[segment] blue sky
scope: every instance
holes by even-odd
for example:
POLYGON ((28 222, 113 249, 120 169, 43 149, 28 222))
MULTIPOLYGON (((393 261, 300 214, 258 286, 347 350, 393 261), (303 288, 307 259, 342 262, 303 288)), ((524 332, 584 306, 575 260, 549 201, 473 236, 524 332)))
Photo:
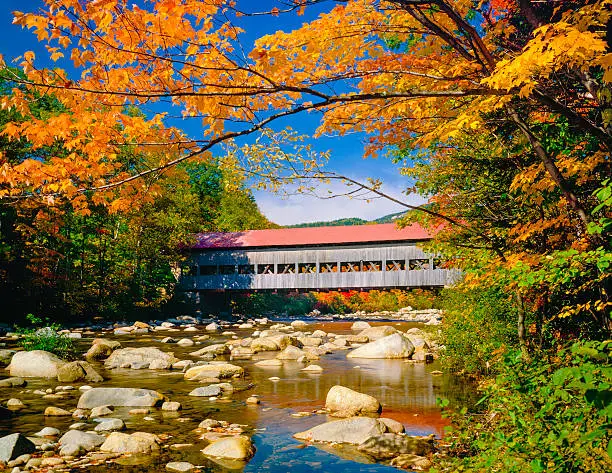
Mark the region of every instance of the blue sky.
MULTIPOLYGON (((389 213, 404 210, 399 205, 380 199, 367 203, 361 200, 352 200, 342 197, 326 200, 322 200, 306 195, 293 195, 287 198, 265 192, 255 191, 255 197, 263 213, 273 221, 280 224, 289 224, 347 217, 357 217, 372 219, 389 213)), ((407 180, 400 175, 396 166, 387 158, 362 159, 364 135, 354 134, 341 137, 324 137, 311 141, 316 150, 322 151, 331 150, 329 169, 363 181, 370 177, 381 179, 384 183, 383 190, 397 197, 402 197, 402 191, 408 184, 407 180)), ((0 5, 0 52, 7 62, 29 50, 36 52, 38 64, 45 66, 44 58, 47 54, 43 43, 37 42, 36 37, 30 32, 12 24, 12 10, 31 11, 41 4, 41 0, 1 0, 0 5)), ((246 47, 250 47, 256 38, 280 30, 289 31, 293 29, 331 7, 331 3, 308 8, 305 16, 299 17, 293 14, 270 17, 243 18, 241 26, 248 32, 240 39, 246 47)), ((316 128, 320 117, 317 113, 293 117, 288 123, 299 132, 311 136, 316 128)), ((261 0, 257 2, 242 0, 244 4, 261 9, 273 6, 275 2, 271 0, 261 0)), ((200 131, 194 123, 173 123, 183 128, 188 134, 196 137, 200 131)), ((340 193, 346 190, 336 184, 330 190, 340 193)), ((419 199, 411 196, 407 201, 412 204, 423 202, 419 199)), ((68 63, 59 62, 54 65, 71 70, 68 63)), ((320 194, 327 194, 327 188, 321 188, 320 194)))

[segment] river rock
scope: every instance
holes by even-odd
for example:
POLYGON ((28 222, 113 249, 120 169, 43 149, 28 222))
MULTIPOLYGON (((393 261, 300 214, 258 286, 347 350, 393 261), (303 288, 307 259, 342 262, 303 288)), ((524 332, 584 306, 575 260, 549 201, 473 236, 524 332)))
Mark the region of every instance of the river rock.
POLYGON ((307 441, 316 442, 323 442, 346 443, 357 445, 361 444, 371 437, 382 435, 386 430, 385 425, 377 419, 366 417, 353 417, 345 419, 332 421, 321 424, 303 432, 294 434, 294 438, 307 441))
POLYGON ((363 330, 371 328, 371 326, 368 322, 364 321, 355 321, 351 326, 351 330, 355 330, 355 331, 359 330, 363 330))
POLYGON ((36 450, 35 444, 19 433, 16 433, 0 438, 0 461, 7 462, 12 460, 22 455, 32 453, 36 450))
POLYGON ((405 432, 405 428, 403 424, 393 419, 387 418, 382 418, 382 417, 378 419, 384 423, 387 428, 387 431, 393 433, 397 433, 397 434, 405 432))
POLYGON ((400 469, 409 470, 414 470, 419 471, 428 470, 432 466, 432 462, 428 458, 416 455, 410 454, 403 454, 394 458, 390 463, 390 465, 400 469))
POLYGON ((314 364, 313 364, 301 369, 301 371, 315 373, 319 373, 323 371, 323 369, 321 366, 314 364))
POLYGON ((339 417, 351 417, 363 414, 373 414, 380 413, 382 409, 380 402, 372 396, 358 392, 343 386, 337 385, 331 388, 327 394, 325 408, 331 411, 332 415, 339 417))
POLYGON ((156 435, 144 432, 136 432, 131 434, 127 434, 118 432, 112 432, 100 447, 100 451, 105 452, 123 454, 147 454, 159 451, 161 441, 156 435))
POLYGON ((52 406, 50 406, 45 409, 43 416, 55 417, 66 416, 71 416, 72 414, 71 412, 64 409, 52 406))
POLYGON ((105 437, 91 432, 83 432, 79 430, 70 430, 61 437, 58 442, 60 446, 60 455, 65 456, 76 456, 83 452, 88 452, 103 444, 105 437))
POLYGON ((173 472, 182 473, 191 471, 196 468, 193 464, 186 462, 171 462, 166 465, 166 469, 173 472))
POLYGON ((180 339, 177 343, 177 345, 186 347, 187 346, 193 346, 195 342, 191 339, 187 338, 182 338, 184 339, 180 339))
POLYGON ((27 383, 23 378, 19 377, 11 377, 1 380, 0 381, 0 388, 11 387, 22 387, 26 385, 27 383))
POLYGON ((295 346, 289 345, 282 352, 278 354, 276 358, 280 360, 296 360, 302 356, 305 356, 305 352, 301 349, 295 346))
POLYGON ((315 347, 319 346, 323 343, 322 338, 318 337, 314 337, 310 336, 311 337, 301 337, 298 339, 302 344, 304 346, 308 346, 315 347))
POLYGON ((12 358, 16 352, 15 350, 4 349, 0 349, 0 367, 2 367, 6 366, 10 363, 12 358))
POLYGON ((209 355, 218 356, 223 355, 230 354, 230 347, 224 344, 213 344, 191 353, 189 355, 199 357, 209 355))
POLYGON ((102 405, 104 406, 98 406, 91 409, 89 416, 91 418, 103 417, 112 414, 113 412, 112 406, 106 405, 102 405))
POLYGON ((363 337, 364 336, 368 337, 369 341, 374 341, 390 335, 394 334, 398 332, 395 328, 391 326, 386 325, 384 326, 377 326, 368 328, 361 331, 358 335, 363 337))
POLYGON ((218 427, 222 425, 220 421, 213 419, 208 418, 200 422, 200 423, 197 428, 204 429, 212 429, 218 427))
POLYGON ((109 357, 114 350, 118 349, 122 346, 119 342, 102 338, 97 338, 93 340, 92 345, 85 355, 85 358, 92 361, 105 359, 109 357))
POLYGON ((258 338, 253 340, 250 347, 252 351, 256 353, 263 351, 276 351, 280 350, 280 346, 271 338, 263 337, 265 338, 258 338))
POLYGON ((62 360, 52 353, 41 350, 35 350, 31 351, 23 351, 15 353, 8 368, 11 376, 22 377, 39 377, 52 378, 57 377, 58 371, 66 362, 62 360))
POLYGON ((154 361, 156 367, 163 367, 163 369, 170 369, 172 365, 180 360, 171 353, 167 353, 153 347, 144 347, 140 348, 129 348, 119 349, 113 352, 105 362, 105 367, 108 369, 123 367, 130 367, 134 369, 147 365, 147 367, 154 361))
POLYGON ((57 428, 51 427, 44 427, 43 429, 33 435, 36 437, 54 437, 59 436, 61 432, 57 428))
POLYGON ((6 403, 6 407, 12 410, 19 410, 25 408, 26 406, 20 399, 14 398, 10 398, 6 403))
POLYGON ((83 380, 94 383, 102 382, 104 380, 89 363, 84 361, 76 361, 67 363, 58 369, 58 373, 57 378, 59 382, 70 383, 81 380, 83 380))
POLYGON ((249 460, 254 455, 255 449, 249 437, 240 435, 231 437, 219 439, 213 442, 202 450, 202 453, 207 456, 224 459, 244 461, 249 460))
POLYGON ((83 409, 90 409, 95 407, 108 405, 115 406, 140 407, 153 407, 162 403, 165 401, 165 397, 157 391, 147 389, 127 388, 94 388, 82 394, 78 402, 77 407, 83 409))
POLYGON ((384 433, 384 434, 372 437, 363 442, 358 448, 361 451, 378 460, 386 460, 397 456, 401 454, 410 454, 422 456, 433 452, 434 448, 434 440, 433 436, 425 437, 415 437, 390 433, 384 433))
POLYGON ((267 360, 263 360, 259 361, 254 364, 255 366, 264 367, 279 367, 283 366, 283 364, 281 360, 275 359, 269 359, 267 360))
POLYGON ((162 411, 176 412, 182 409, 181 403, 177 402, 173 402, 167 401, 162 404, 162 411))
POLYGON ((239 346, 231 350, 231 358, 232 360, 237 359, 251 359, 254 353, 250 348, 239 346))
POLYGON ((206 330, 212 332, 219 331, 221 328, 217 323, 213 322, 205 326, 205 328, 206 330))
POLYGON ((295 328, 302 328, 307 326, 308 325, 305 321, 299 320, 294 320, 296 321, 292 321, 290 325, 295 328))
POLYGON ((398 333, 396 333, 379 339, 359 347, 347 354, 347 358, 361 358, 378 359, 401 358, 409 358, 414 352, 414 347, 408 338, 398 333))
POLYGON ((204 378, 227 378, 235 376, 242 376, 244 372, 243 368, 229 363, 219 362, 218 363, 213 362, 206 364, 192 367, 187 370, 184 375, 184 379, 194 381, 200 380, 204 378))
POLYGON ((124 430, 126 427, 122 419, 116 418, 106 418, 96 426, 94 430, 97 432, 102 432, 115 431, 124 430))
POLYGON ((222 390, 220 384, 211 384, 213 385, 199 387, 195 389, 189 393, 190 396, 201 397, 206 397, 217 396, 221 394, 222 390))

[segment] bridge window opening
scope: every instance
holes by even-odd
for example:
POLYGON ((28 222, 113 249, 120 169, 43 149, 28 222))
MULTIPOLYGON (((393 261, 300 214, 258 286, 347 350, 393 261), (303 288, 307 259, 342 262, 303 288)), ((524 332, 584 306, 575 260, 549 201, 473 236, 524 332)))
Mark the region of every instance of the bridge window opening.
POLYGON ((364 261, 363 264, 363 271, 366 272, 377 272, 382 270, 382 261, 364 261))
POLYGON ((430 263, 429 259, 413 259, 409 260, 409 269, 412 270, 426 270, 430 269, 430 263))
POLYGON ((241 274, 255 274, 255 269, 254 265, 251 265, 247 264, 245 265, 239 265, 238 268, 238 273, 241 274))
POLYGON ((386 263, 386 271, 401 271, 405 270, 406 264, 405 260, 387 260, 386 263))
POLYGON ((338 272, 338 265, 335 261, 334 263, 320 263, 320 272, 323 273, 333 273, 338 272))
POLYGON ((295 274, 296 272, 296 266, 293 262, 289 264, 279 264, 279 274, 295 274))
POLYGON ((236 272, 236 266, 234 265, 220 265, 219 268, 219 274, 224 275, 228 275, 235 274, 236 272))
POLYGON ((345 262, 341 263, 341 272, 360 272, 361 270, 361 262, 345 262))
POLYGON ((200 268, 200 274, 201 276, 205 276, 216 275, 217 273, 217 266, 215 265, 201 265, 200 268))
POLYGON ((274 264, 261 264, 257 265, 257 274, 275 274, 275 269, 274 264))
POLYGON ((303 274, 304 273, 316 273, 317 271, 316 267, 316 263, 299 263, 298 268, 298 272, 303 274))

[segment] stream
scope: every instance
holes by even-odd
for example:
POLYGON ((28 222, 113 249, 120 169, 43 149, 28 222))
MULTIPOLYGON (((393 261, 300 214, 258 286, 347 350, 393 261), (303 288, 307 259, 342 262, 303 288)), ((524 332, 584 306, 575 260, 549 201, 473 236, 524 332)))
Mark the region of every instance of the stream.
MULTIPOLYGON (((432 371, 441 369, 437 361, 431 364, 407 362, 400 360, 351 359, 346 357, 347 351, 341 349, 316 361, 324 370, 315 374, 300 371, 305 364, 292 361, 285 361, 282 367, 254 367, 256 361, 275 357, 279 352, 258 352, 252 359, 231 361, 245 369, 246 377, 239 383, 255 385, 250 389, 234 393, 231 397, 212 400, 187 395, 201 383, 184 380, 182 372, 173 370, 163 371, 120 369, 106 370, 102 362, 93 362, 94 367, 106 380, 99 386, 146 388, 156 390, 182 405, 182 411, 168 412, 153 408, 147 418, 128 414, 129 408, 116 408, 112 416, 124 419, 128 433, 135 431, 151 432, 162 437, 164 446, 160 455, 141 457, 136 456, 121 458, 118 462, 87 466, 86 471, 96 472, 109 471, 136 472, 165 471, 164 465, 171 461, 186 461, 198 466, 204 472, 244 471, 249 472, 298 473, 314 471, 328 471, 336 473, 399 471, 387 465, 375 463, 357 451, 337 446, 307 445, 292 438, 293 434, 332 419, 323 414, 297 417, 298 412, 313 412, 324 407, 328 389, 338 384, 375 397, 383 406, 382 416, 402 422, 408 435, 434 435, 441 439, 448 421, 444 419, 436 405, 436 398, 449 398, 454 405, 468 405, 474 402, 475 393, 473 386, 450 374, 432 375, 432 371), (206 444, 194 430, 206 417, 246 425, 254 429, 253 441, 256 447, 256 454, 246 466, 211 460, 199 452, 206 444), (245 399, 255 394, 262 400, 260 404, 246 404, 245 399), (192 444, 179 449, 173 448, 174 444, 192 444), (278 381, 268 380, 272 376, 279 377, 278 381)), ((30 378, 25 388, 0 388, 0 402, 4 405, 8 398, 20 398, 28 406, 10 419, 0 420, 0 437, 17 432, 30 436, 45 426, 57 427, 64 433, 75 420, 70 417, 43 417, 42 412, 50 405, 74 411, 80 394, 78 387, 87 383, 74 383, 75 389, 62 399, 46 399, 32 391, 52 389, 61 384, 54 380, 30 378)), ((188 355, 204 346, 227 341, 228 337, 216 334, 202 344, 186 347, 159 342, 165 337, 183 338, 206 333, 201 325, 198 332, 188 333, 165 330, 143 334, 115 336, 110 332, 92 334, 87 332, 77 341, 80 352, 86 352, 95 336, 118 340, 123 348, 152 346, 174 354, 179 359, 194 359, 188 355)), ((326 322, 311 323, 301 330, 313 331, 318 329, 339 334, 352 334, 350 322, 326 322)), ((423 325, 413 323, 377 322, 370 325, 391 325, 402 331, 423 325)), ((250 336, 254 330, 232 328, 238 338, 250 336)))

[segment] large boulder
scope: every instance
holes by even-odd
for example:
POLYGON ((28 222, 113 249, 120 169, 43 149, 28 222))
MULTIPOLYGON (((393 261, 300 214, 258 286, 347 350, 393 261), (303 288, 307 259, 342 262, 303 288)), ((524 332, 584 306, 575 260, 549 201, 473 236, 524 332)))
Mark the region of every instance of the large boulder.
POLYGON ((359 347, 347 354, 347 358, 363 358, 376 359, 399 358, 409 358, 414 352, 414 347, 408 338, 398 333, 396 333, 379 339, 359 347))
POLYGON ((366 417, 353 417, 324 423, 305 431, 294 434, 294 438, 307 441, 316 442, 323 442, 346 443, 355 445, 359 445, 363 443, 371 437, 379 436, 386 432, 386 426, 378 419, 366 417))
POLYGON ((386 326, 378 326, 367 328, 361 331, 358 335, 363 337, 367 337, 369 341, 374 341, 379 339, 399 332, 393 326, 384 325, 386 326))
POLYGON ((136 432, 131 434, 127 434, 119 432, 112 432, 107 438, 105 442, 101 445, 100 450, 104 452, 123 454, 147 454, 159 451, 161 441, 156 435, 144 432, 136 432))
POLYGON ((331 388, 327 394, 325 407, 331 411, 332 415, 339 417, 351 417, 363 414, 376 414, 381 412, 382 407, 379 401, 375 398, 369 395, 358 392, 343 386, 337 385, 331 388))
POLYGON ((35 377, 54 378, 58 376, 58 371, 66 362, 62 360, 52 353, 41 350, 35 350, 31 351, 23 351, 15 353, 8 368, 11 376, 22 377, 35 377))
POLYGON ((57 377, 59 382, 66 383, 72 383, 76 381, 83 380, 94 383, 102 382, 104 380, 89 363, 84 361, 74 361, 66 364, 59 368, 57 377))
POLYGON ((187 370, 184 375, 184 379, 187 380, 196 381, 208 378, 228 378, 236 376, 241 376, 244 374, 244 370, 239 366, 228 363, 220 362, 213 362, 192 367, 187 370))
POLYGON ((84 432, 77 430, 68 430, 59 440, 60 449, 59 453, 63 456, 75 456, 84 452, 88 452, 93 450, 104 443, 106 437, 90 432, 84 432))
POLYGON ((77 407, 80 409, 90 409, 101 406, 118 406, 141 407, 153 407, 162 404, 166 399, 163 395, 156 391, 147 389, 125 388, 93 388, 83 393, 79 399, 77 407))
POLYGON ((123 367, 138 368, 148 367, 152 364, 158 369, 170 369, 173 363, 180 361, 171 353, 167 353, 153 347, 144 347, 140 348, 126 348, 117 350, 112 353, 105 362, 105 367, 108 369, 123 367))
POLYGON ((22 455, 32 453, 36 450, 35 444, 20 433, 15 433, 10 435, 0 438, 0 461, 8 462, 22 455))
POLYGON ((122 346, 119 342, 102 338, 97 338, 93 340, 92 345, 85 355, 85 358, 90 361, 106 359, 112 354, 112 352, 120 348, 122 346))
POLYGON ((378 460, 385 460, 393 458, 401 454, 411 454, 421 456, 431 453, 434 449, 434 440, 433 436, 425 437, 415 437, 390 433, 387 433, 369 438, 358 447, 359 450, 369 455, 378 460))
POLYGON ((202 450, 202 453, 207 456, 224 459, 244 461, 249 460, 254 455, 255 449, 249 437, 241 435, 237 436, 229 437, 219 439, 213 442, 202 450))

